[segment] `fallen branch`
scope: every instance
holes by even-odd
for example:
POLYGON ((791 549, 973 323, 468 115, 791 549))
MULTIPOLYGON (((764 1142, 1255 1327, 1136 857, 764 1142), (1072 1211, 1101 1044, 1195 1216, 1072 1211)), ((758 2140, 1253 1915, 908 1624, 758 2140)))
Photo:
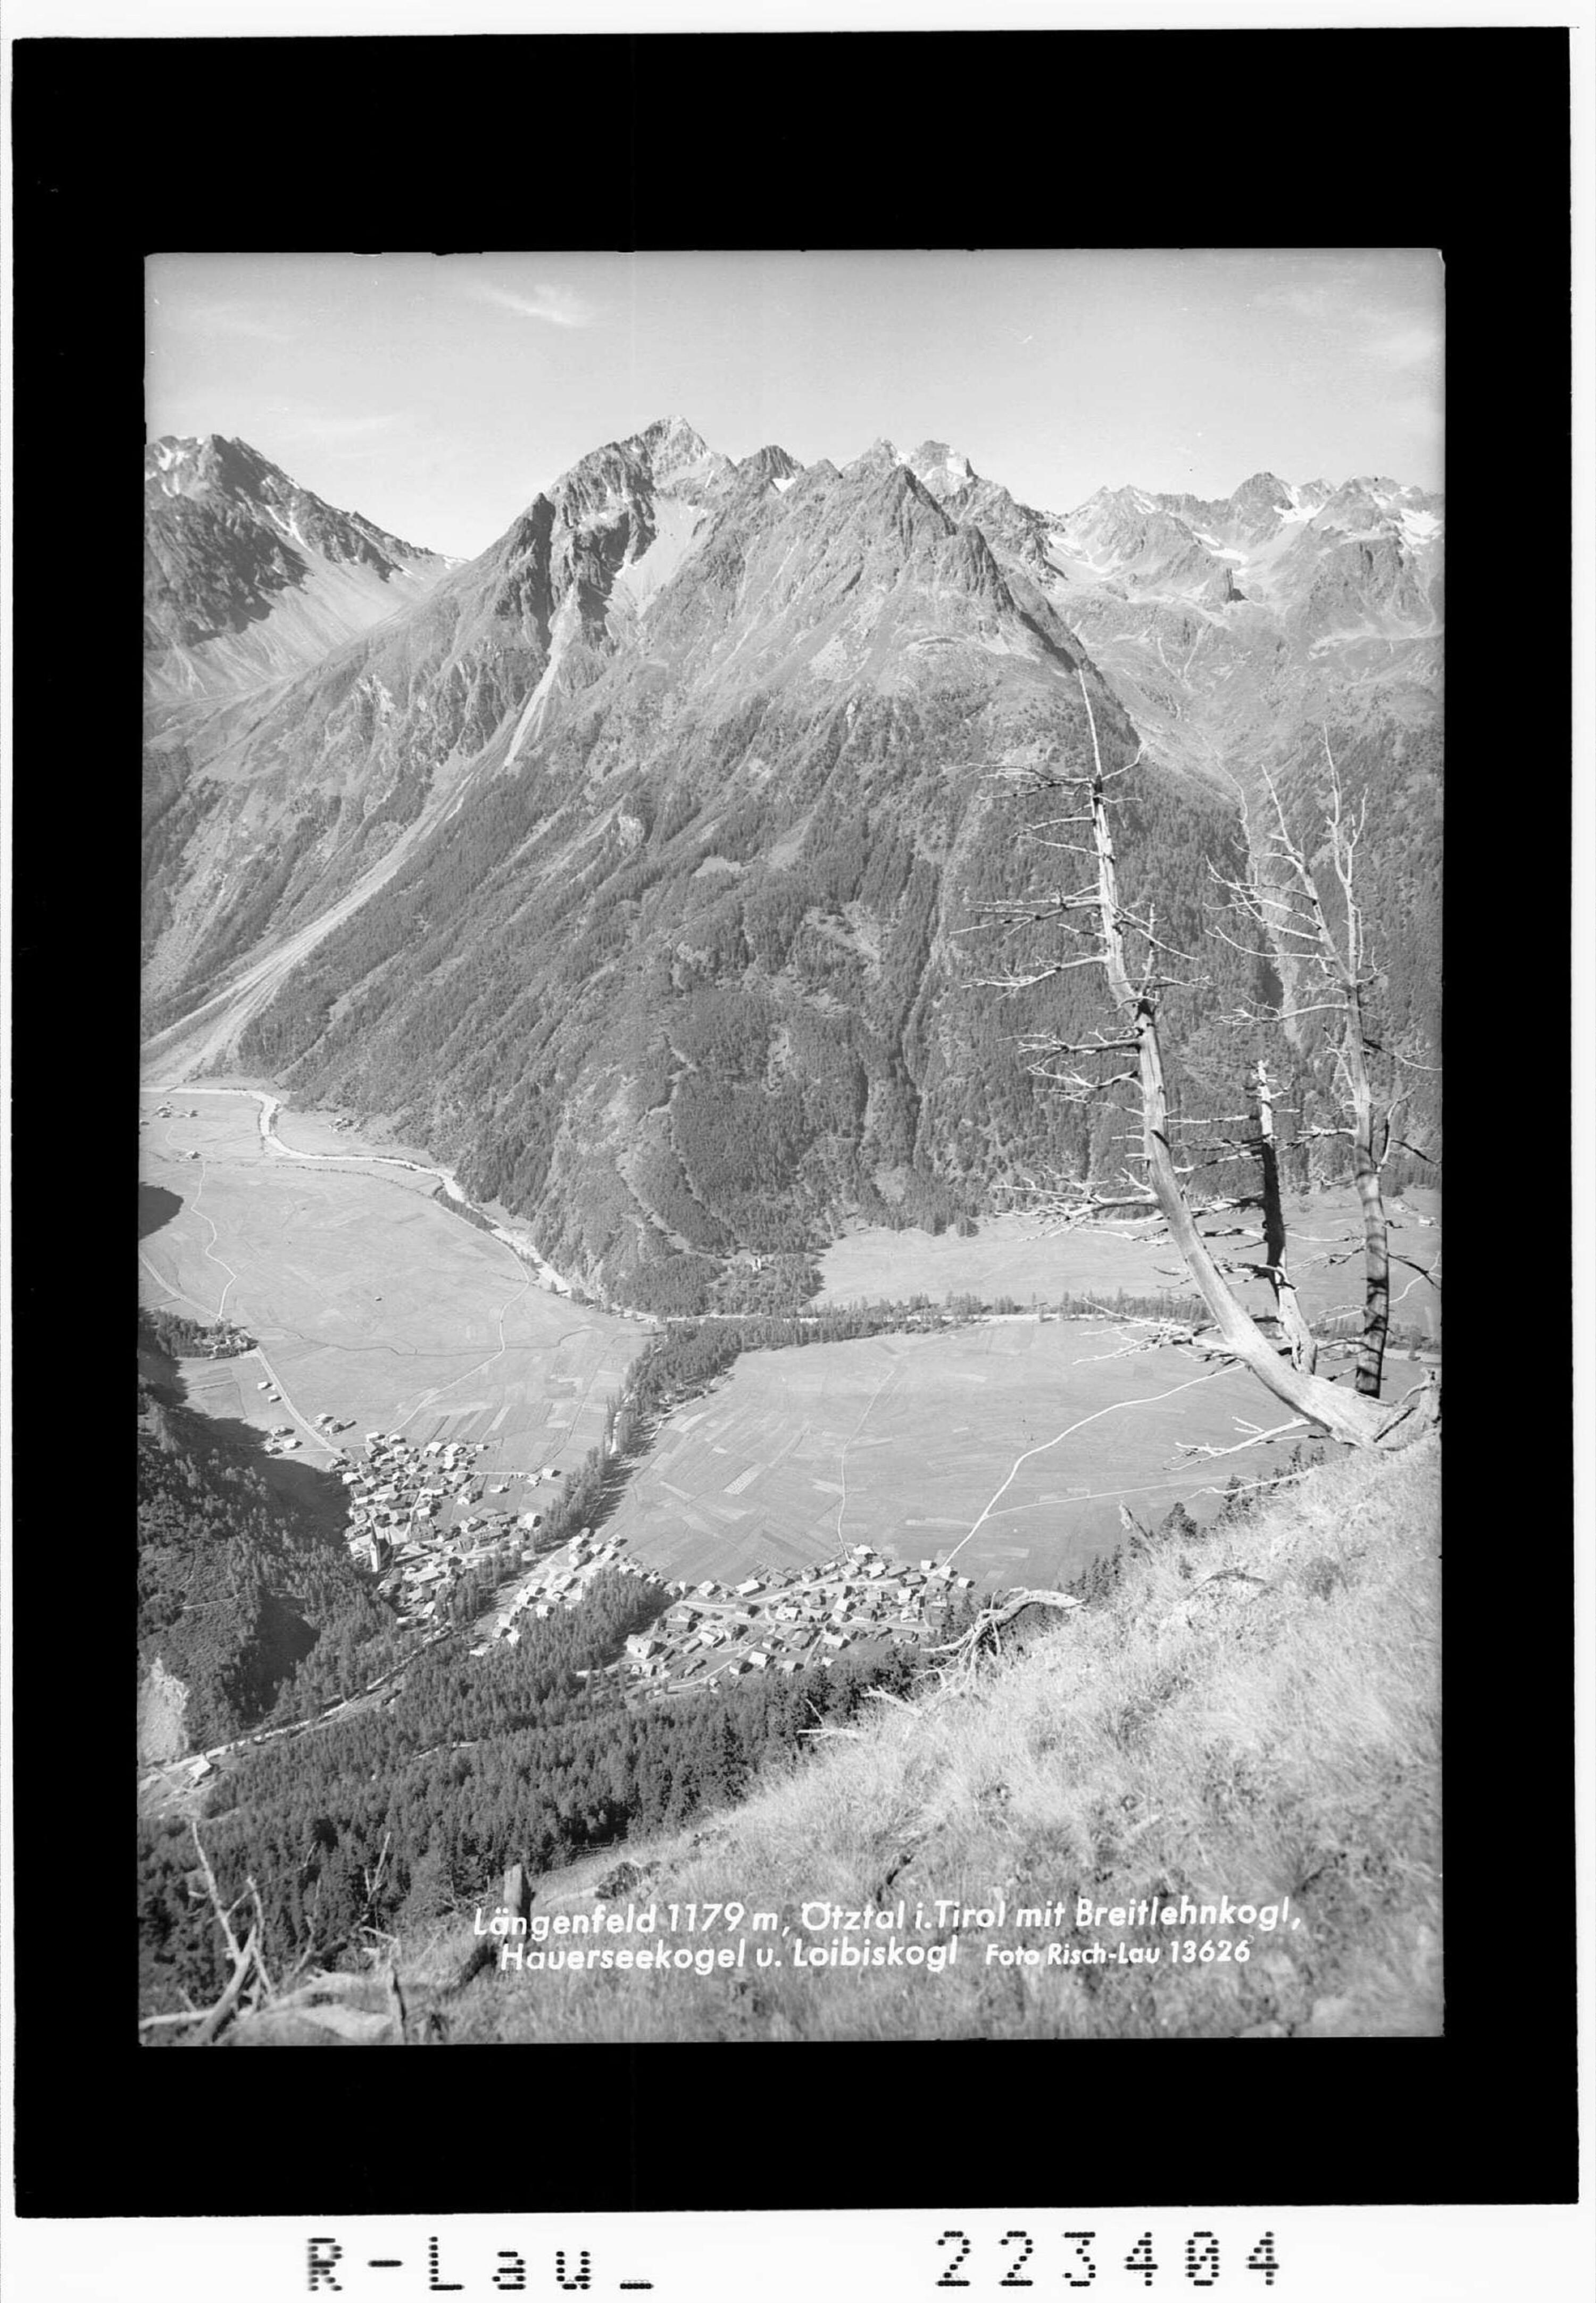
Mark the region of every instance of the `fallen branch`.
POLYGON ((232 1975, 219 1999, 205 2017, 192 2045, 204 2046, 211 2043, 235 2011, 252 1970, 257 1970, 269 1988, 269 1978, 260 1965, 257 1935, 252 1929, 241 1952, 232 1975))
POLYGON ((236 1965, 243 1955, 229 1923, 231 1910, 237 1906, 224 1907, 212 1868, 199 1835, 197 1820, 190 1819, 190 1828, 207 1894, 227 1944, 230 1955, 236 1965))
POLYGON ((952 1656, 952 1661, 942 1668, 945 1679, 967 1678, 973 1672, 976 1658, 983 1647, 998 1645, 1001 1632, 1028 1606, 1038 1606, 1061 1612, 1074 1611, 1085 1604, 1078 1599, 1058 1590, 1025 1590, 1005 1593, 1001 1599, 990 1603, 960 1637, 928 1652, 952 1656))
POLYGON ((1250 1436, 1231 1446, 1217 1447, 1203 1443, 1179 1443, 1178 1453, 1184 1457, 1207 1459, 1229 1455, 1271 1442, 1290 1432, 1308 1428, 1308 1419, 1300 1416, 1265 1430, 1254 1430, 1250 1436))

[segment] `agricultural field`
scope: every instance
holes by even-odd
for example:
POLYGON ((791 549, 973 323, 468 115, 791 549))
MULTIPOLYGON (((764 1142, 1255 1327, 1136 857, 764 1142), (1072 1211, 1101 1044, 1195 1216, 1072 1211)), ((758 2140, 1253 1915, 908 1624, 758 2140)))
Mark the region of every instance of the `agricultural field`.
MULTIPOLYGON (((182 1204, 140 1242, 140 1302, 201 1317, 228 1316, 258 1340, 258 1352, 188 1365, 190 1398, 205 1412, 257 1426, 293 1423, 303 1462, 326 1465, 335 1445, 359 1444, 367 1430, 399 1430, 419 1445, 434 1438, 486 1440, 478 1472, 491 1484, 548 1464, 572 1471, 601 1437, 606 1407, 643 1340, 636 1323, 575 1305, 546 1290, 507 1247, 433 1201, 431 1178, 391 1167, 318 1164, 267 1152, 252 1098, 181 1090, 141 1099, 141 1177, 147 1202, 159 1214, 171 1194, 182 1204), (355 1429, 329 1445, 314 1419, 325 1410, 355 1429), (173 1116, 152 1118, 163 1102, 173 1116)), ((297 1150, 323 1150, 316 1116, 294 1115, 283 1136, 297 1150)), ((375 1148, 326 1126, 342 1158, 375 1148)))
POLYGON ((817 1562, 866 1540, 892 1559, 952 1558, 981 1585, 1049 1584, 1073 1577, 1120 1539, 1119 1504, 1145 1522, 1183 1499, 1199 1520, 1217 1508, 1223 1483, 1235 1470, 1254 1478, 1285 1457, 1279 1444, 1217 1464, 1180 1458, 1179 1442, 1225 1445, 1286 1417, 1250 1375, 1172 1348, 1124 1354, 1133 1331, 1110 1324, 1018 1315, 934 1334, 902 1335, 744 1354, 715 1390, 671 1414, 605 1531, 627 1538, 629 1556, 671 1578, 737 1580, 757 1570, 817 1562))
MULTIPOLYGON (((1051 1234, 1037 1218, 1014 1213, 983 1219, 975 1238, 867 1227, 832 1244, 821 1260, 823 1304, 925 1295, 933 1301, 970 1293, 989 1303, 1006 1295, 1020 1305, 1056 1303, 1066 1292, 1112 1300, 1118 1290, 1135 1295, 1195 1293, 1184 1265, 1168 1239, 1144 1225, 1094 1226, 1051 1234)), ((1290 1266, 1298 1295, 1310 1319, 1360 1303, 1362 1231, 1355 1193, 1348 1186, 1290 1199, 1287 1202, 1290 1266)), ((1440 1253, 1440 1194, 1417 1189, 1402 1194, 1390 1211, 1392 1318, 1440 1334, 1440 1294, 1397 1258, 1429 1267, 1440 1253)), ((1258 1252, 1241 1233, 1255 1229, 1255 1219, 1221 1214, 1203 1222, 1216 1255, 1250 1261, 1258 1252)), ((1273 1308, 1266 1284, 1246 1279, 1237 1291, 1254 1312, 1273 1308)))

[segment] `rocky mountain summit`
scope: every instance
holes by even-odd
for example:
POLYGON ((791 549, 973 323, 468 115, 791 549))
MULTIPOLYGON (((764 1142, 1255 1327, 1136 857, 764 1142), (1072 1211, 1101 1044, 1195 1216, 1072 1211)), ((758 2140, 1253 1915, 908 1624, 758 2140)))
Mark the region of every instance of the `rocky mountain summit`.
POLYGON ((359 514, 337 510, 241 442, 212 434, 203 438, 161 437, 145 454, 145 641, 147 698, 157 704, 239 692, 305 668, 349 635, 415 601, 454 563, 387 533, 359 514))
MULTIPOLYGON (((1015 784, 1038 763, 1089 758, 1088 702, 1109 763, 1128 763, 1123 868, 1186 946, 1203 942, 1211 859, 1238 865, 1268 779, 1311 797, 1328 728, 1355 796, 1369 795, 1381 898, 1408 939, 1395 966, 1406 1021, 1433 997, 1440 501, 1381 479, 1296 486, 1260 473, 1219 502, 1116 487, 1062 516, 1025 505, 940 440, 906 453, 882 439, 840 469, 768 445, 737 463, 672 417, 581 458, 473 561, 432 573, 422 595, 240 706, 169 719, 152 742, 147 789, 148 1013, 162 1071, 243 1059, 299 1092, 388 1116, 459 1167, 474 1195, 529 1218, 552 1261, 653 1308, 696 1309, 737 1256, 801 1257, 852 1215, 947 1222, 1033 1162, 1101 1167, 1113 1131, 1057 1102, 1016 1059, 1017 1033, 1099 1018, 1087 974, 1000 997, 975 942, 982 906, 1021 893, 1036 868, 1015 784)), ((281 596, 289 552, 331 569, 335 543, 379 586, 413 581, 410 546, 309 500, 239 443, 209 443, 210 458, 154 455, 152 520, 199 503, 241 595, 209 586, 213 621, 281 596)), ((1202 1009, 1252 988, 1220 949, 1202 1009)), ((185 612, 156 584, 156 623, 185 612)))
POLYGON ((1258 797, 1259 770, 1284 775, 1304 761, 1304 733, 1331 719, 1341 726, 1430 728, 1438 717, 1441 650, 1443 502, 1440 497, 1379 477, 1295 485, 1261 472, 1219 502, 1124 487, 1101 491, 1070 515, 1046 522, 1047 583, 1125 702, 1153 755, 1258 797))
POLYGON ((1024 505, 942 441, 906 452, 878 440, 867 459, 905 468, 958 522, 979 528, 1000 562, 1035 582, 1114 687, 1153 756, 1233 789, 1236 777, 1255 796, 1259 766, 1286 773, 1301 756, 1300 730, 1326 718, 1427 725, 1438 712, 1443 603, 1444 499, 1379 476, 1296 485, 1260 471, 1216 501, 1127 485, 1102 488, 1067 514, 1024 505))

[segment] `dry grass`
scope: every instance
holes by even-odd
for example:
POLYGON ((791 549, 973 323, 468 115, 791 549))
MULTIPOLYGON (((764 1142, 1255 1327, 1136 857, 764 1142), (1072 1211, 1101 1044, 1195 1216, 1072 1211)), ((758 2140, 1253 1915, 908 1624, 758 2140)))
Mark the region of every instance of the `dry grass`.
MULTIPOLYGON (((745 1967, 728 1972, 489 1974, 450 2003, 447 2036, 456 2041, 1144 2037, 1435 2035, 1440 2029, 1438 1442, 1430 1439, 1399 1457, 1346 1458, 1275 1496, 1250 1523, 1135 1560, 1113 1599, 1080 1611, 1024 1657, 914 1708, 881 1705, 854 1740, 826 1742, 808 1765, 691 1836, 627 1853, 646 1869, 637 1903, 739 1902, 780 1915, 779 1931, 748 1938, 745 1967), (908 1941, 950 1940, 930 1919, 935 1899, 1008 1910, 1004 1925, 961 1928, 956 1961, 941 1971, 808 1970, 790 1963, 797 1942, 888 1940, 805 1929, 801 1906, 822 1899, 856 1909, 877 1896, 908 1903, 908 1941), (1074 1926, 1077 1895, 1101 1905, 1290 1902, 1285 1925, 1074 1926), (988 1963, 986 1944, 1088 1944, 1160 1949, 1156 1964, 1059 1967, 988 1963), (1214 1963, 1170 1964, 1172 1938, 1229 1944, 1214 1963), (1018 1928, 1015 1911, 1051 1902, 1068 1906, 1060 1924, 1018 1928), (775 1964, 756 1970, 756 1944, 775 1947, 775 1964)), ((536 1914, 592 1912, 593 1888, 615 1856, 540 1883, 536 1914)), ((427 1947, 431 1972, 469 1941, 463 1921, 427 1947)))

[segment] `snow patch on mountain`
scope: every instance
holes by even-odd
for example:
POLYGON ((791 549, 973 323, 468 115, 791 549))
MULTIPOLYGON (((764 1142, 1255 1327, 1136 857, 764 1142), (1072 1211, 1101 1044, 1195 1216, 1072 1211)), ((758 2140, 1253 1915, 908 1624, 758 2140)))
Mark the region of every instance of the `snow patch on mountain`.
POLYGON ((262 509, 277 527, 291 537, 303 550, 311 550, 295 520, 291 518, 286 519, 274 504, 263 501, 262 509))

